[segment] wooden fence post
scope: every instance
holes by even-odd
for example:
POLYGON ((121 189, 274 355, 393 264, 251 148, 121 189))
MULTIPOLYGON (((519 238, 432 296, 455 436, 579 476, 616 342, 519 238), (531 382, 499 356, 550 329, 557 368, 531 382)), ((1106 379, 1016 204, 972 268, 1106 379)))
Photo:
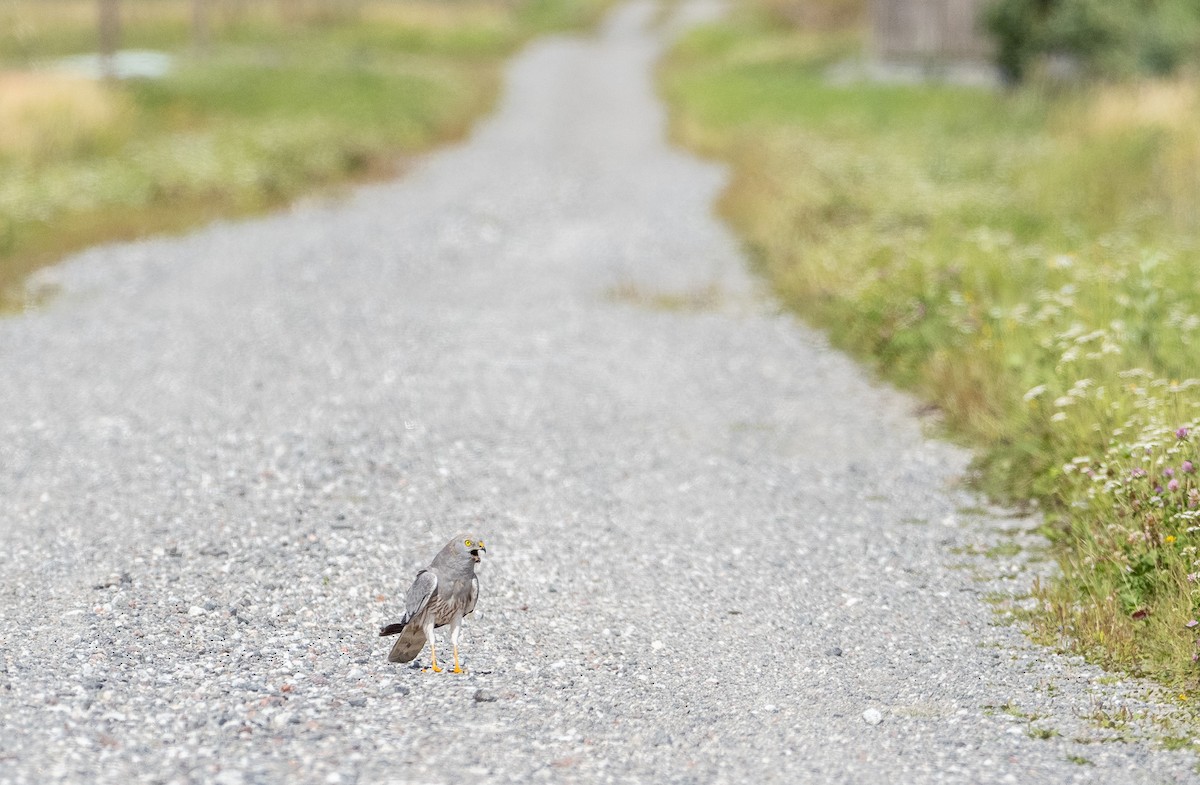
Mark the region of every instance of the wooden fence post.
POLYGON ((193 44, 196 50, 201 52, 208 51, 210 40, 209 1, 205 0, 192 0, 192 22, 193 44))
POLYGON ((98 13, 99 51, 103 76, 107 79, 114 79, 116 75, 115 55, 120 45, 120 17, 118 0, 98 0, 98 13))

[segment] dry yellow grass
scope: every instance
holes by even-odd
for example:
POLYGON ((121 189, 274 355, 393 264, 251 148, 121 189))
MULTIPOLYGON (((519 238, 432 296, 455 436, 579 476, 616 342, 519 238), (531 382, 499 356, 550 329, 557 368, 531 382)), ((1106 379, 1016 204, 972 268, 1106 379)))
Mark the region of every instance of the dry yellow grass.
MULTIPOLYGON (((423 28, 444 29, 465 24, 493 23, 502 24, 511 16, 512 4, 501 0, 458 0, 454 2, 427 0, 209 0, 209 13, 213 22, 220 24, 236 21, 293 22, 327 19, 332 16, 347 15, 368 21, 418 26, 423 28)), ((97 13, 95 0, 0 0, 0 25, 6 25, 23 37, 35 38, 55 28, 66 26, 84 28, 94 26, 97 13)), ((192 17, 192 0, 143 0, 132 2, 121 3, 120 14, 124 25, 190 24, 192 17)))
POLYGON ((844 30, 861 24, 866 16, 866 2, 862 0, 755 0, 755 4, 776 18, 790 25, 803 30, 831 31, 844 30))
MULTIPOLYGON (((95 26, 97 16, 97 0, 0 0, 0 23, 12 23, 19 28, 18 32, 31 37, 62 26, 79 27, 95 26)), ((188 21, 191 17, 191 8, 189 0, 154 0, 150 2, 123 2, 120 9, 122 20, 127 23, 188 21)), ((239 3, 219 0, 213 4, 218 11, 239 3)))
POLYGON ((1194 81, 1181 79, 1170 81, 1150 81, 1108 86, 1100 90, 1092 101, 1083 127, 1086 132, 1094 134, 1112 133, 1139 128, 1156 127, 1167 129, 1195 128, 1200 107, 1200 85, 1194 81))
POLYGON ((1200 208, 1195 197, 1200 191, 1200 83, 1193 79, 1178 79, 1169 81, 1151 81, 1108 87, 1100 91, 1092 101, 1083 128, 1085 134, 1095 137, 1142 131, 1159 134, 1158 143, 1161 150, 1153 174, 1160 190, 1162 207, 1179 226, 1200 227, 1200 208))
POLYGON ((55 152, 71 152, 117 130, 127 115, 128 108, 125 100, 102 84, 83 78, 44 72, 0 72, 0 156, 36 158, 55 152))
POLYGON ((511 17, 510 4, 499 2, 459 2, 449 3, 444 0, 410 0, 406 2, 386 2, 364 3, 359 11, 360 18, 365 22, 415 26, 427 29, 444 30, 460 27, 465 24, 492 27, 508 25, 511 17))
MULTIPOLYGON (((415 0, 411 2, 356 0, 209 0, 208 11, 211 24, 221 25, 252 20, 265 23, 302 23, 342 16, 371 16, 386 20, 411 18, 417 23, 423 24, 438 17, 462 19, 462 8, 505 11, 501 3, 488 1, 456 2, 434 2, 430 0, 415 0)), ((0 0, 0 26, 5 26, 20 38, 35 40, 61 28, 92 29, 96 23, 96 0, 0 0)), ((120 4, 121 25, 125 28, 153 28, 164 25, 175 25, 184 28, 192 23, 192 0, 126 0, 120 4)))

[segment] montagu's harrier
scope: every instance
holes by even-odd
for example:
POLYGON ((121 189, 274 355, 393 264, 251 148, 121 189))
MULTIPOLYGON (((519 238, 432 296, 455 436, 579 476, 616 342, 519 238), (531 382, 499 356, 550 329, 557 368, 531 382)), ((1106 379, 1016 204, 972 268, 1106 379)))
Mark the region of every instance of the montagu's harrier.
POLYGON ((442 672, 437 662, 434 629, 449 624, 454 660, 453 673, 463 673, 458 656, 458 640, 462 619, 474 611, 479 591, 479 584, 474 567, 480 560, 479 554, 487 551, 483 541, 467 533, 452 539, 434 558, 429 566, 419 571, 405 598, 405 612, 400 622, 386 625, 380 631, 381 636, 400 635, 390 650, 388 661, 406 663, 416 658, 428 639, 431 650, 431 667, 434 672, 442 672))

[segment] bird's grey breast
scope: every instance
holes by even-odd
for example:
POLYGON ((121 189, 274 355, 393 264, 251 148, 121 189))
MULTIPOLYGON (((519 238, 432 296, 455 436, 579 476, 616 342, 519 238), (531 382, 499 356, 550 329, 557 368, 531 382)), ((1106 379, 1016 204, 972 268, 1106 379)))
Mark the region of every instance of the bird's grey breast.
POLYGON ((471 597, 474 579, 473 570, 467 570, 450 575, 441 575, 439 579, 436 595, 431 601, 431 606, 434 611, 437 625, 449 624, 454 617, 464 615, 467 611, 467 606, 471 597))

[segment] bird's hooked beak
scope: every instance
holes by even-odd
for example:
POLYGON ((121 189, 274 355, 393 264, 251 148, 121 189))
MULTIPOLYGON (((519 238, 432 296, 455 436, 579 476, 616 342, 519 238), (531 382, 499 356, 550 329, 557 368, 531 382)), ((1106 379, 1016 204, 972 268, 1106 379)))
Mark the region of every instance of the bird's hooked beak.
POLYGON ((478 543, 478 547, 472 548, 469 552, 472 557, 474 563, 480 563, 480 552, 486 553, 486 549, 482 543, 478 543))

